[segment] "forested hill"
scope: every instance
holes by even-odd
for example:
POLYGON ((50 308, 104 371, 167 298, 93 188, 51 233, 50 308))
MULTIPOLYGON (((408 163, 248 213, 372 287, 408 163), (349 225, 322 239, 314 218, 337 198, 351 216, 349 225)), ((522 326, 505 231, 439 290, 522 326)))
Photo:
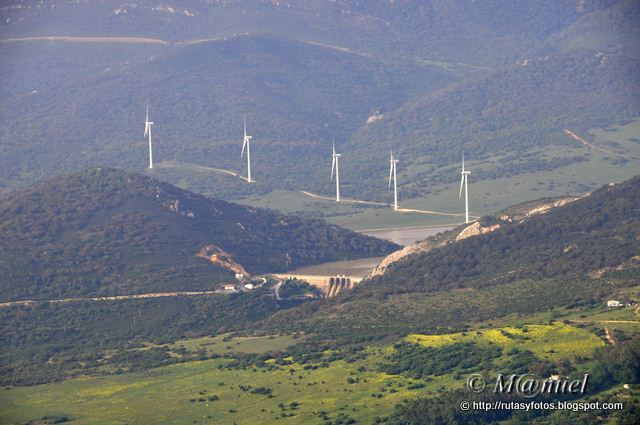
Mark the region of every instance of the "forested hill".
MULTIPOLYGON (((623 287, 637 284, 640 273, 640 176, 624 182, 607 185, 585 197, 519 223, 500 222, 500 228, 494 232, 471 237, 401 259, 388 268, 384 274, 365 281, 352 291, 332 299, 306 305, 290 311, 277 313, 266 325, 282 326, 291 323, 302 329, 319 329, 325 324, 324 331, 338 332, 346 327, 385 328, 384 333, 441 326, 463 325, 515 313, 530 313, 564 306, 600 303, 623 287), (340 325, 335 324, 335 317, 341 317, 340 325)), ((482 220, 494 224, 499 220, 488 217, 482 220)))
POLYGON ((176 290, 213 289, 216 284, 233 278, 234 272, 245 270, 250 273, 275 272, 313 263, 386 254, 397 248, 395 244, 369 237, 317 220, 304 219, 206 198, 145 176, 112 169, 98 167, 48 181, 30 190, 14 194, 0 203, 0 300, 23 299, 49 299, 76 296, 137 293, 176 290))
POLYGON ((588 196, 518 224, 502 223, 500 229, 492 233, 469 238, 426 253, 407 258, 397 264, 382 276, 364 287, 362 292, 407 292, 422 291, 431 292, 459 288, 480 288, 523 279, 542 279, 554 277, 571 276, 578 278, 623 266, 640 254, 640 176, 623 183, 604 186, 588 196))

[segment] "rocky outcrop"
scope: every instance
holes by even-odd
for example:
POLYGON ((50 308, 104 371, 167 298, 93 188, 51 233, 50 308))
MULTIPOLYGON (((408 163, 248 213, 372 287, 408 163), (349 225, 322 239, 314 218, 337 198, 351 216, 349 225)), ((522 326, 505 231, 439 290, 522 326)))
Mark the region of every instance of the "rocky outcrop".
POLYGON ((546 213, 553 208, 559 207, 567 204, 577 199, 578 198, 564 198, 552 203, 543 205, 528 211, 525 216, 528 217, 535 215, 542 214, 546 213))
POLYGON ((383 259, 370 273, 367 277, 367 279, 384 274, 388 266, 407 256, 418 253, 427 251, 429 249, 419 243, 407 246, 402 249, 392 253, 383 259))
POLYGON ((172 212, 176 214, 191 218, 195 218, 195 214, 192 211, 188 210, 184 210, 181 206, 181 205, 180 201, 176 199, 176 200, 171 201, 167 206, 168 209, 172 212))
POLYGON ((242 265, 234 261, 230 255, 218 247, 212 244, 207 244, 195 256, 206 259, 212 263, 228 270, 248 276, 249 275, 242 265))
POLYGON ((507 214, 503 214, 499 216, 500 220, 508 222, 520 222, 524 221, 533 216, 544 214, 548 212, 552 209, 558 207, 563 206, 580 198, 577 197, 567 197, 561 199, 550 202, 543 203, 533 208, 521 210, 513 213, 507 214))
POLYGON ((461 231, 456 237, 456 242, 463 240, 470 237, 479 235, 493 232, 493 231, 497 230, 501 227, 500 224, 491 225, 491 226, 484 227, 478 222, 474 222, 461 231))

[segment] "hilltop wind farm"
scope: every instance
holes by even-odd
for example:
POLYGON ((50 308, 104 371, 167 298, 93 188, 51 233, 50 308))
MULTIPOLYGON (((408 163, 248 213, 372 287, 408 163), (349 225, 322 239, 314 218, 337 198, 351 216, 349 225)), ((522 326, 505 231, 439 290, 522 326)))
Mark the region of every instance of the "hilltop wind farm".
MULTIPOLYGON (((336 203, 356 205, 367 205, 376 207, 389 206, 396 212, 421 215, 432 215, 448 217, 465 217, 465 223, 469 223, 468 190, 466 176, 470 173, 464 169, 464 153, 461 173, 462 177, 460 195, 462 194, 462 186, 464 183, 465 193, 465 213, 445 212, 439 212, 425 209, 407 208, 399 208, 398 199, 397 172, 397 165, 399 161, 393 154, 394 149, 390 148, 390 163, 388 187, 390 190, 393 182, 393 202, 388 203, 341 197, 340 174, 340 160, 342 154, 336 152, 335 140, 332 140, 331 169, 330 178, 331 182, 335 182, 334 199, 336 203)), ((240 157, 244 158, 246 153, 246 177, 242 177, 241 173, 225 169, 194 164, 182 165, 171 162, 162 162, 160 167, 169 168, 188 168, 205 172, 218 173, 243 179, 248 183, 256 183, 251 174, 251 144, 252 136, 248 135, 247 130, 246 116, 243 116, 243 142, 240 157)), ((145 136, 148 136, 149 144, 149 170, 153 170, 153 161, 151 139, 151 127, 154 123, 149 120, 148 104, 145 122, 145 136)), ((313 199, 323 200, 333 199, 326 195, 315 194, 300 187, 297 192, 313 199)), ((411 226, 407 226, 409 232, 415 231, 411 226)), ((451 222, 450 227, 459 224, 458 222, 451 222)))

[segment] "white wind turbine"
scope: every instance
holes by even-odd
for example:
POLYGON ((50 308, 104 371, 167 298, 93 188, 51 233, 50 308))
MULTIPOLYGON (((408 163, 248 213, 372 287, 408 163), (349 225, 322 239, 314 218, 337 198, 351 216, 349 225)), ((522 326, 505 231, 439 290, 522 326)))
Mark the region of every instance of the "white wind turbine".
POLYGON ((464 159, 464 153, 463 151, 462 158, 461 181, 459 196, 460 199, 462 195, 463 188, 464 186, 465 198, 465 223, 469 224, 469 215, 468 192, 468 176, 470 173, 470 171, 465 170, 464 159))
POLYGON ((393 207, 394 211, 398 210, 397 186, 397 179, 396 172, 398 160, 394 158, 393 153, 390 147, 390 161, 389 184, 389 190, 391 187, 391 182, 393 177, 394 202, 393 207))
POLYGON ((152 144, 151 127, 154 123, 151 121, 149 121, 149 109, 148 100, 147 102, 146 115, 144 136, 148 136, 149 154, 149 169, 153 169, 153 163, 152 144))
POLYGON ((331 176, 331 180, 333 180, 334 172, 335 170, 336 182, 336 202, 340 202, 340 194, 339 171, 339 159, 341 155, 336 153, 335 148, 335 142, 333 142, 332 165, 331 176))
POLYGON ((247 136, 246 121, 246 116, 243 118, 244 130, 243 144, 242 148, 241 157, 243 157, 246 146, 247 156, 247 182, 251 183, 253 181, 251 178, 251 168, 250 147, 250 143, 252 136, 247 136))

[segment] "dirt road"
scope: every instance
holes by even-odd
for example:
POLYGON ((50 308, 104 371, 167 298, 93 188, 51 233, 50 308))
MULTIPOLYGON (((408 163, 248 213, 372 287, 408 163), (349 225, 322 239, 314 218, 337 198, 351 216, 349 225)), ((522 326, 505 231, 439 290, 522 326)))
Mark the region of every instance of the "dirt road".
POLYGON ((84 301, 111 301, 137 299, 159 298, 166 297, 195 296, 209 295, 212 294, 217 293, 217 291, 178 291, 174 292, 152 293, 127 295, 109 296, 101 297, 71 298, 48 300, 23 300, 0 303, 0 308, 24 305, 33 305, 39 303, 64 303, 84 301))

